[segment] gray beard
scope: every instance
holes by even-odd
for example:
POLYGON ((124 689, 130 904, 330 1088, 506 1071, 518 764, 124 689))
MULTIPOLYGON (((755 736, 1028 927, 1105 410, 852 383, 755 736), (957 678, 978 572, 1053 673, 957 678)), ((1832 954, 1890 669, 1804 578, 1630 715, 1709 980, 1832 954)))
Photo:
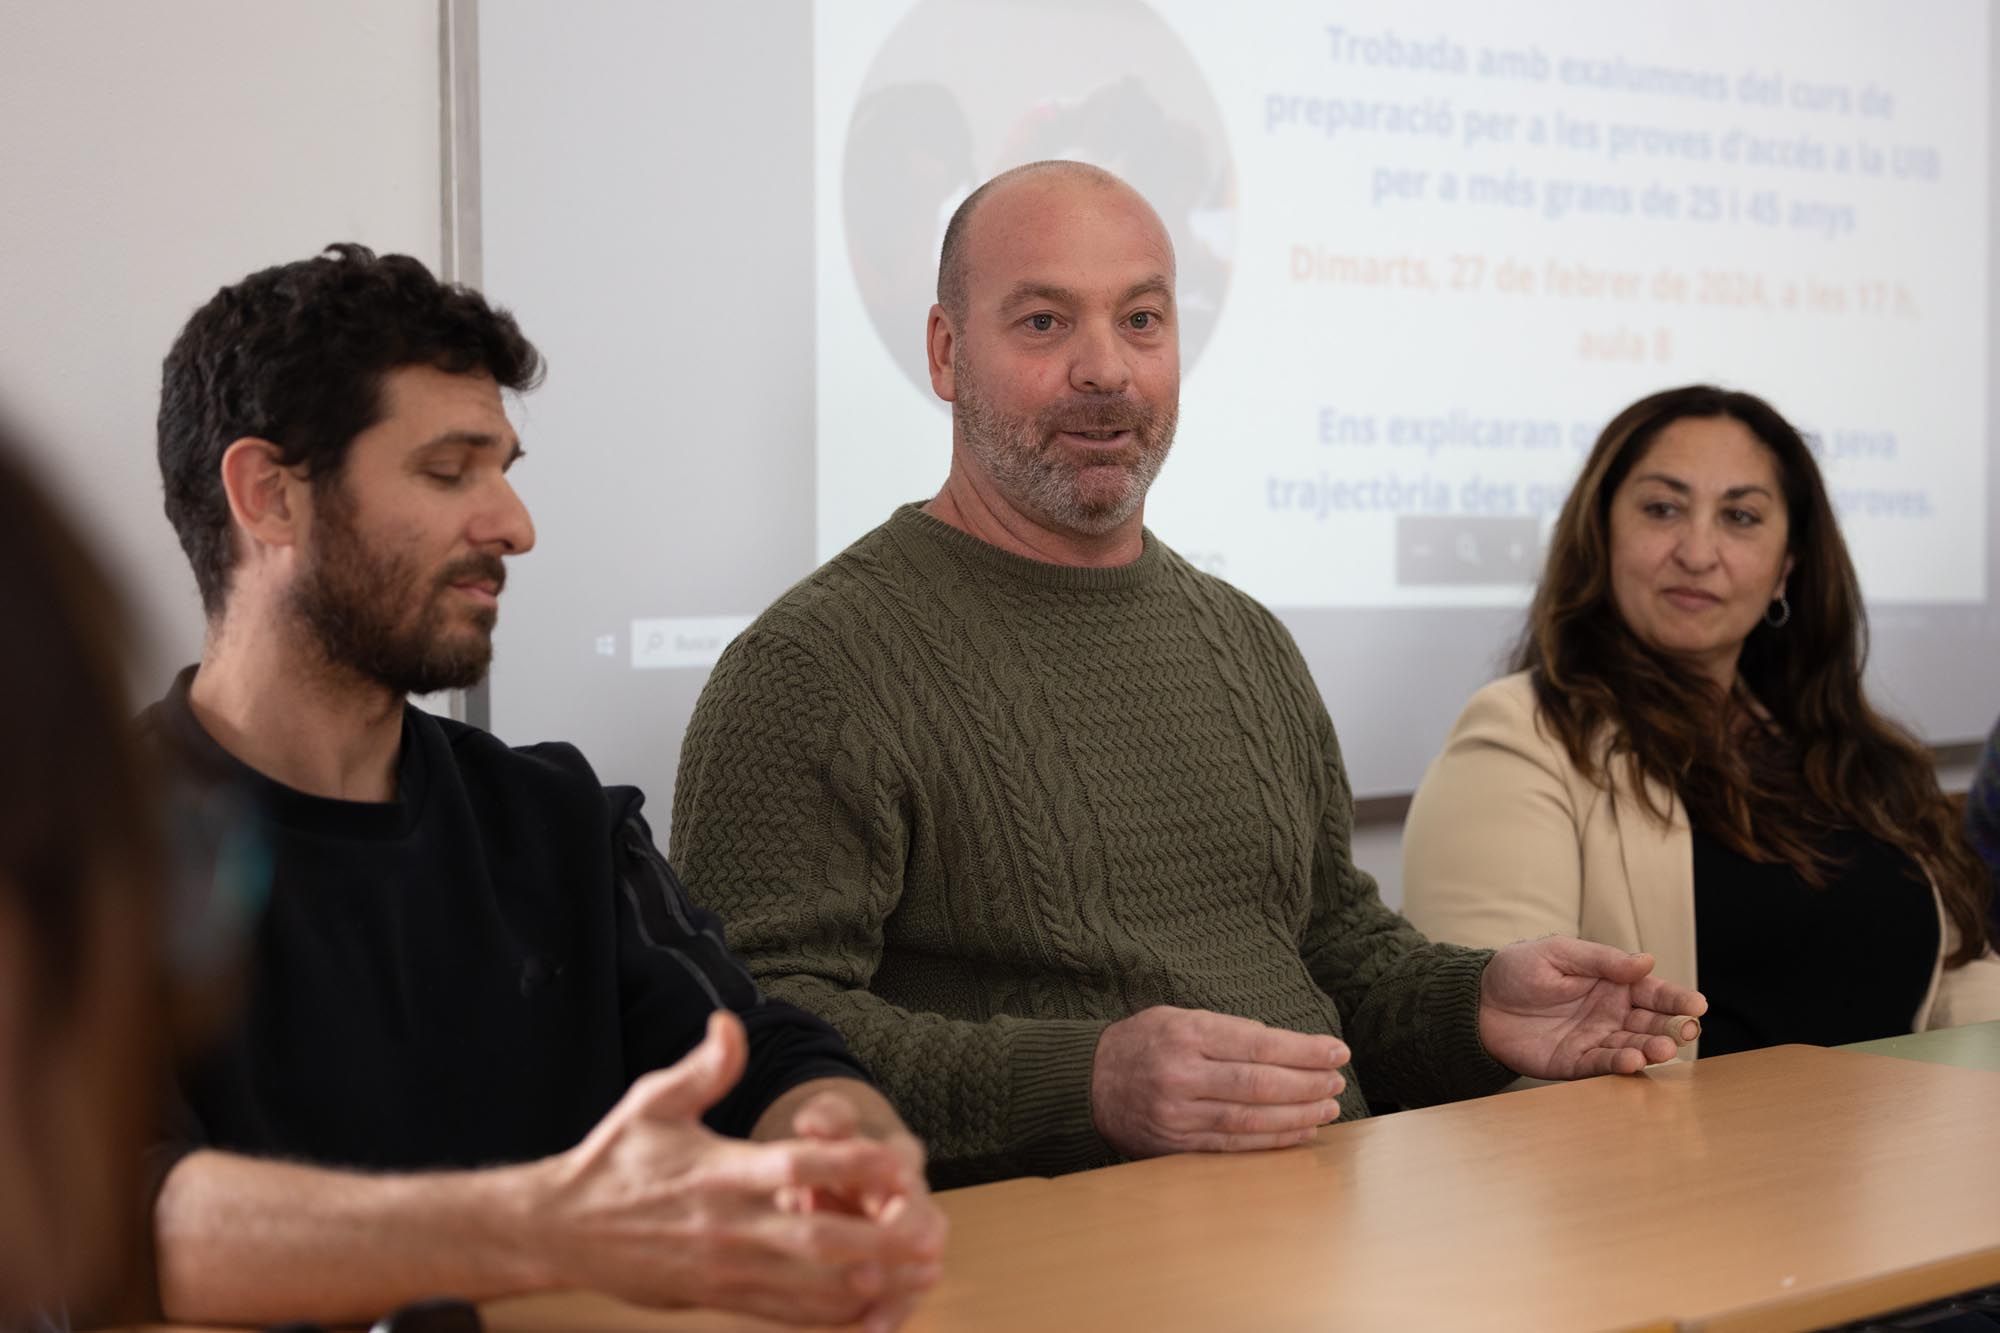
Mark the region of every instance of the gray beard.
POLYGON ((973 457, 1015 508, 1051 529, 1098 537, 1117 529, 1139 512, 1171 449, 1177 423, 1177 403, 1159 411, 1135 407, 1123 399, 1094 403, 1084 400, 1047 409, 1033 417, 1009 417, 990 407, 960 362, 960 389, 953 405, 954 424, 973 457), (1131 429, 1135 442, 1117 457, 1098 464, 1122 466, 1126 481, 1114 498, 1086 497, 1080 485, 1079 470, 1052 438, 1059 429, 1131 429))

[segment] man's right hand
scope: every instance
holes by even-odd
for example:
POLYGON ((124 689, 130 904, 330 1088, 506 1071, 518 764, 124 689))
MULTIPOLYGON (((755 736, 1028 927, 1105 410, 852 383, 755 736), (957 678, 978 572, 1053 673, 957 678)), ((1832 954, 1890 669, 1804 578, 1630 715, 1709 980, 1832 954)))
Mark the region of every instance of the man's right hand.
POLYGON ((1344 1080, 1338 1071, 1351 1057, 1339 1039, 1272 1028, 1245 1018, 1157 1005, 1106 1027, 1096 1048, 1091 1089, 1092 1116, 1100 1136, 1120 1154, 1135 1158, 1185 1151, 1245 1151, 1292 1146, 1312 1139, 1318 1126, 1336 1118, 1344 1080))
POLYGON ((830 1141, 795 1139, 750 1143, 717 1136, 699 1118, 736 1083, 748 1056, 741 1022, 721 1011, 712 1016, 704 1042, 677 1064, 641 1078, 577 1148, 532 1166, 531 1221, 553 1285, 589 1288, 644 1305, 718 1307, 793 1322, 840 1324, 910 1307, 895 1275, 934 1264, 931 1257, 903 1253, 901 1232, 877 1219, 831 1211, 805 1211, 797 1202, 818 1191, 853 1197, 893 1194, 907 1187, 910 1164, 888 1145, 857 1137, 830 1141))

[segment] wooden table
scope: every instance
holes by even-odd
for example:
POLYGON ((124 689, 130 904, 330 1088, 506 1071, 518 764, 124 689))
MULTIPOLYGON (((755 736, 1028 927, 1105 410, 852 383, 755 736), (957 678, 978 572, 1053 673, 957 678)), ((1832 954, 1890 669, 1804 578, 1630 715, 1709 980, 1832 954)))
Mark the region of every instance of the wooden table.
MULTIPOLYGON (((1279 1153, 1165 1158, 1054 1179, 1019 1180, 940 1195, 954 1227, 945 1277, 909 1326, 913 1333, 1044 1330, 1618 1330, 1729 1333, 1810 1329, 2000 1281, 2000 1073, 1844 1051, 1783 1047, 1409 1112, 1324 1131, 1318 1144, 1279 1153)), ((484 1313, 495 1333, 701 1333, 778 1327, 723 1315, 640 1311, 591 1294, 567 1293, 495 1302, 484 1313)))
MULTIPOLYGON (((1808 1329, 2000 1281, 2000 1074, 1856 1053, 1785 1047, 1411 1112, 1324 1132, 1318 1144, 1275 1154, 1173 1157, 1065 1177, 967 1189, 940 1196, 954 1223, 946 1277, 910 1326, 914 1333, 1030 1329, 1266 1330, 1309 1329, 1680 1329, 1724 1333, 1808 1329)), ((644 1313, 592 1296, 568 1294, 494 1303, 486 1322, 501 1333, 627 1333, 772 1327, 718 1316, 644 1313)))

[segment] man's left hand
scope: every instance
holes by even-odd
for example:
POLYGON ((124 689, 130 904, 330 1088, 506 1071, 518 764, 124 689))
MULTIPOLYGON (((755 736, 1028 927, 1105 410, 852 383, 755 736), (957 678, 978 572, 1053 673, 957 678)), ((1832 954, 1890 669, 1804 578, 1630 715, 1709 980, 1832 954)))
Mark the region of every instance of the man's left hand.
MULTIPOLYGON (((853 1100, 856 1090, 843 1089, 818 1091, 800 1106, 792 1118, 792 1130, 798 1137, 823 1141, 837 1141, 859 1137, 878 1139, 902 1160, 909 1173, 909 1183, 928 1201, 928 1191, 925 1185, 926 1153, 920 1141, 899 1123, 883 1124, 864 1124, 862 1113, 853 1100)), ((863 1200, 849 1200, 845 1211, 864 1213, 870 1211, 863 1200)), ((823 1206, 830 1201, 822 1199, 818 1201, 823 1206)))
POLYGON ((904 1161, 907 1176, 898 1188, 859 1195, 804 1189, 795 1196, 794 1205, 807 1211, 828 1210, 864 1216, 900 1235, 906 1249, 929 1258, 903 1265, 884 1275, 886 1290, 861 1320, 866 1333, 890 1333, 904 1323, 924 1293, 939 1279, 948 1224, 928 1190, 925 1174, 926 1154, 921 1142, 904 1127, 878 1095, 859 1084, 843 1080, 833 1088, 816 1092, 798 1108, 791 1120, 792 1130, 803 1139, 833 1142, 859 1137, 875 1137, 904 1161))
POLYGON ((1700 1017, 1708 1005, 1700 992, 1652 976, 1653 957, 1567 937, 1553 936, 1509 945, 1495 954, 1482 976, 1479 1032, 1483 1045, 1496 1060, 1519 1073, 1542 1079, 1572 1079, 1608 1073, 1630 1074, 1673 1058, 1682 1040, 1693 1035, 1684 1019, 1700 1017))

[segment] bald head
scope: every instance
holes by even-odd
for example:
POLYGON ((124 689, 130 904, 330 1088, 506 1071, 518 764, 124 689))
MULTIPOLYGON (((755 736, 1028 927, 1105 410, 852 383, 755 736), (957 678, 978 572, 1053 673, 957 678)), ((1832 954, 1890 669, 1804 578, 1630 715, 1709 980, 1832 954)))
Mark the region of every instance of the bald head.
MULTIPOLYGON (((950 222, 941 259, 938 298, 925 327, 932 390, 953 408, 953 463, 946 489, 964 509, 1004 515, 992 531, 1056 533, 1072 556, 1083 550, 1127 561, 1139 554, 1144 497, 1171 447, 1178 412, 1179 352, 1172 244, 1158 216, 1142 197, 1108 171, 1074 162, 1043 162, 1010 171, 974 191, 950 222)), ((1048 559, 1047 549, 1030 544, 1032 558, 1048 559)))
POLYGON ((969 194, 949 219, 942 243, 938 273, 937 300, 953 323, 961 326, 965 319, 975 215, 995 196, 1003 196, 1017 189, 1053 185, 1116 192, 1127 196, 1151 217, 1170 262, 1173 250, 1165 229, 1142 196, 1116 174, 1084 162, 1056 159, 1019 165, 990 179, 969 194))

